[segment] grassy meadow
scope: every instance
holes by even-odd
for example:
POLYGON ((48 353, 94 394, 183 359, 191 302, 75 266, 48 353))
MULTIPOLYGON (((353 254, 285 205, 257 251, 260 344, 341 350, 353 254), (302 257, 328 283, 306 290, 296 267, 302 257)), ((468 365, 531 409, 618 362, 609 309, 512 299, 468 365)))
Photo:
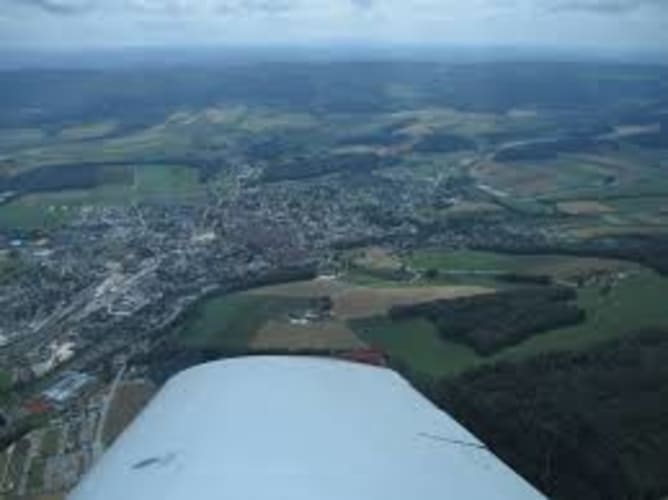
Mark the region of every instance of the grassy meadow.
POLYGON ((528 358, 545 352, 582 350, 602 342, 654 327, 668 327, 668 311, 661 297, 668 297, 668 279, 640 266, 612 260, 557 256, 521 256, 469 251, 451 252, 423 251, 414 254, 407 259, 408 264, 417 268, 434 268, 443 271, 463 271, 514 272, 526 274, 550 275, 556 278, 565 279, 592 272, 614 272, 618 277, 612 286, 604 285, 595 282, 586 284, 577 290, 577 304, 586 311, 587 319, 581 324, 536 335, 515 346, 509 347, 492 356, 481 357, 468 347, 440 337, 434 325, 426 320, 408 320, 392 321, 386 317, 377 317, 351 322, 351 326, 361 338, 387 352, 390 356, 400 360, 416 372, 436 376, 451 376, 484 364, 528 358))

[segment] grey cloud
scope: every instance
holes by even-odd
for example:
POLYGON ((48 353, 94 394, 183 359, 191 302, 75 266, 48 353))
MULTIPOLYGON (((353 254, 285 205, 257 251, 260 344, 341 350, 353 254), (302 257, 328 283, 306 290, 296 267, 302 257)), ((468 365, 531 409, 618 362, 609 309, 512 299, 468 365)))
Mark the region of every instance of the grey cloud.
MULTIPOLYGON (((212 14, 225 15, 246 14, 276 14, 294 11, 309 4, 309 0, 195 0, 191 1, 181 0, 0 0, 0 8, 3 4, 24 7, 30 7, 54 14, 67 15, 81 14, 94 10, 122 12, 141 12, 153 14, 176 15, 187 15, 191 13, 206 11, 212 14)), ((556 13, 571 12, 584 12, 606 14, 618 14, 633 11, 643 7, 668 7, 668 0, 527 0, 537 6, 556 13)), ((380 0, 330 0, 334 3, 339 2, 344 3, 348 2, 361 10, 371 10, 382 5, 380 0)), ((518 5, 517 0, 488 0, 488 6, 512 9, 518 5)), ((421 2, 416 2, 416 6, 419 11, 421 2)), ((411 2, 406 0, 404 5, 409 6, 411 2)), ((440 5, 440 1, 433 4, 440 5)))
POLYGON ((555 12, 587 12, 607 14, 613 14, 629 12, 646 7, 668 7, 668 4, 663 0, 554 0, 548 4, 548 10, 555 12))
POLYGON ((77 14, 88 11, 94 7, 94 4, 92 0, 9 0, 5 3, 16 5, 27 6, 48 12, 48 13, 68 15, 73 14, 77 14))
POLYGON ((285 12, 293 10, 296 6, 296 2, 289 0, 245 0, 239 4, 240 10, 250 13, 256 12, 263 13, 269 13, 271 14, 285 12))
POLYGON ((372 8, 375 4, 374 0, 351 0, 352 4, 357 7, 361 9, 367 10, 372 8))
MULTIPOLYGON (((140 12, 150 14, 185 15, 189 13, 205 11, 210 13, 225 14, 254 13, 265 14, 273 14, 292 10, 299 4, 299 0, 214 0, 189 2, 180 0, 41 0, 0 0, 0 9, 3 4, 21 7, 28 7, 54 14, 67 15, 81 14, 93 11, 124 12, 140 12)), ((362 2, 366 0, 357 0, 362 2)))

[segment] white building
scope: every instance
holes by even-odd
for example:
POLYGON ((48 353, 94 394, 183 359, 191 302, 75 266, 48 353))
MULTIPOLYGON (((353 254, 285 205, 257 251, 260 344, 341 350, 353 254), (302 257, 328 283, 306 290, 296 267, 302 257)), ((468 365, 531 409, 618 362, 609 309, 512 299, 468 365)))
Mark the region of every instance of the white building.
POLYGON ((67 372, 62 375, 60 379, 48 389, 43 392, 44 397, 51 402, 61 405, 79 393, 92 379, 90 375, 78 372, 67 372))

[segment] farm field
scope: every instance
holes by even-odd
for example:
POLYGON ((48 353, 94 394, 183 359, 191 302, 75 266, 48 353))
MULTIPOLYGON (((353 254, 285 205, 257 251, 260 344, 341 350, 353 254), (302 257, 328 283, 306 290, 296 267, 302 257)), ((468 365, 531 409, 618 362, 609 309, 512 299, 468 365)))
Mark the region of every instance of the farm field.
POLYGON ((25 230, 44 229, 50 229, 64 224, 71 219, 71 214, 68 206, 59 206, 55 204, 46 196, 35 194, 21 199, 12 201, 7 204, 0 206, 0 227, 4 229, 21 229, 25 230))
POLYGON ((283 349, 306 350, 345 350, 367 347, 346 324, 339 321, 320 321, 305 325, 291 323, 284 320, 269 320, 259 329, 250 344, 251 348, 261 350, 283 349))
POLYGON ((27 485, 28 491, 39 491, 43 486, 43 481, 45 469, 45 462, 41 460, 33 460, 29 471, 27 481, 27 485))
POLYGON ((261 295, 246 293, 240 293, 209 298, 202 302, 193 309, 190 315, 176 331, 177 342, 187 348, 208 348, 246 350, 257 332, 263 324, 271 319, 283 317, 293 311, 307 308, 309 304, 308 299, 302 298, 261 295))
POLYGON ((513 255, 490 252, 465 250, 456 251, 422 250, 411 253, 405 260, 406 264, 413 268, 422 270, 433 269, 445 272, 478 271, 547 275, 562 279, 567 279, 586 274, 601 272, 615 272, 627 270, 640 269, 637 265, 631 263, 609 259, 564 256, 560 255, 513 255))
POLYGON ((452 298, 494 292, 491 288, 481 286, 435 285, 424 282, 418 285, 387 280, 379 280, 372 286, 361 284, 354 280, 350 283, 348 274, 338 279, 326 279, 318 278, 314 280, 277 285, 253 289, 245 293, 255 296, 286 297, 295 298, 316 298, 326 296, 331 297, 333 302, 332 311, 335 317, 344 320, 375 315, 385 313, 394 305, 402 305, 444 298, 452 298))
POLYGON ((130 197, 135 197, 139 199, 155 197, 162 198, 172 201, 177 201, 200 194, 203 188, 198 179, 198 170, 186 166, 172 165, 144 165, 134 168, 134 183, 129 193, 130 197))
POLYGON ((45 133, 40 128, 16 128, 14 129, 4 130, 0 131, 0 147, 6 150, 10 150, 16 148, 22 148, 28 146, 42 143, 45 137, 45 133))
POLYGON ((14 266, 14 259, 12 259, 11 252, 8 250, 2 250, 0 253, 0 280, 2 279, 3 275, 10 274, 14 266))
POLYGON ((440 337, 436 328, 432 323, 424 319, 407 320, 399 322, 392 321, 386 317, 376 317, 350 321, 351 328, 356 332, 359 337, 371 346, 378 349, 386 354, 395 365, 398 360, 412 374, 419 376, 426 375, 437 377, 453 376, 475 365, 478 360, 478 356, 473 350, 466 346, 445 340, 440 337))
POLYGON ((102 432, 102 441, 106 447, 110 446, 121 433, 146 405, 157 389, 151 382, 135 381, 120 384, 117 389, 108 411, 102 432))
MULTIPOLYGON (((478 435, 477 419, 487 417, 491 427, 510 426, 482 440, 495 452, 509 442, 510 455, 526 444, 525 464, 499 457, 551 498, 614 498, 603 489, 621 479, 610 435, 632 456, 657 443, 664 366, 653 341, 634 347, 646 335, 660 337, 668 330, 668 68, 661 64, 578 59, 526 60, 523 51, 466 54, 444 53, 441 61, 390 54, 391 60, 301 56, 288 63, 288 51, 263 51, 237 59, 231 52, 193 58, 166 64, 172 50, 160 51, 160 64, 96 58, 90 69, 63 67, 0 69, 0 290, 3 307, 0 340, 26 336, 7 349, 0 372, 0 396, 7 429, 45 410, 44 393, 65 370, 83 371, 96 381, 32 423, 39 428, 17 439, 9 480, 28 492, 67 491, 92 458, 104 392, 116 362, 126 362, 128 374, 161 382, 197 363, 251 353, 338 355, 362 361, 387 361, 436 404, 478 435), (250 282, 273 283, 326 272, 320 279, 271 285, 236 293, 202 296, 184 312, 181 305, 216 288, 240 290, 250 282), (462 390, 461 406, 442 404, 434 390, 450 384, 462 390), (608 340, 638 353, 637 364, 606 354, 608 340), (465 408, 478 374, 486 374, 476 407, 465 408), (562 389, 566 399, 551 399, 555 391, 535 391, 537 379, 562 389), (581 473, 593 479, 592 493, 577 495, 581 473), (580 400, 561 380, 587 385, 580 400), (558 461, 576 470, 573 478, 556 474, 558 461), (71 343, 73 357, 59 361, 61 342, 71 343), (572 478, 576 494, 557 495, 558 489, 572 478), (504 411, 499 399, 510 402, 527 411, 504 411), (605 422, 622 423, 619 434, 607 432, 605 422), (520 255, 549 249, 562 255, 520 255), (603 447, 587 439, 599 430, 603 447), (619 258, 578 258, 567 253, 619 258)), ((109 412, 103 438, 108 445, 151 394, 150 386, 122 383, 109 412)), ((648 453, 653 469, 633 457, 633 482, 650 484, 650 489, 609 488, 623 498, 665 498, 664 482, 659 454, 648 453), (644 481, 645 470, 662 481, 644 481)), ((54 14, 53 0, 34 1, 27 7, 54 14)), ((569 5, 554 15, 603 14, 569 5)), ((654 1, 641 9, 605 14, 640 16, 654 1)))
POLYGON ((598 215, 612 213, 616 210, 610 206, 599 201, 584 200, 580 201, 559 202, 556 207, 562 212, 569 215, 598 215))
POLYGON ((102 184, 94 188, 31 193, 0 206, 0 229, 51 229, 69 222, 76 213, 76 209, 82 206, 109 206, 146 201, 188 201, 202 196, 204 189, 198 179, 198 171, 185 166, 171 165, 142 165, 131 168, 127 183, 102 184))
POLYGON ((350 324, 361 338, 409 366, 414 372, 436 376, 451 376, 487 364, 503 361, 516 361, 547 352, 582 350, 603 342, 646 329, 668 327, 668 310, 658 297, 668 297, 668 279, 637 265, 611 260, 556 256, 512 256, 482 252, 426 252, 413 255, 409 260, 414 265, 444 269, 480 269, 496 271, 545 274, 565 279, 577 276, 590 276, 602 273, 613 277, 603 283, 594 279, 577 289, 577 304, 586 311, 587 317, 584 323, 572 327, 562 328, 536 335, 515 346, 509 347, 494 355, 482 358, 466 346, 440 338, 435 327, 425 320, 399 320, 394 322, 382 316, 354 321, 350 324))
POLYGON ((250 347, 254 349, 346 349, 364 347, 363 343, 347 325, 349 320, 387 314, 391 306, 411 304, 441 298, 452 298, 492 292, 492 289, 476 286, 454 286, 368 287, 355 285, 334 279, 315 279, 315 280, 291 283, 258 288, 245 292, 208 299, 193 310, 191 316, 176 332, 177 341, 186 347, 201 348, 241 349, 250 347), (291 320, 291 316, 299 316, 314 308, 314 301, 324 297, 331 298, 331 317, 306 322, 302 324, 291 320))
POLYGON ((255 288, 246 292, 248 295, 257 296, 270 296, 290 298, 306 297, 313 298, 324 296, 329 296, 338 294, 349 288, 349 284, 338 279, 318 277, 312 280, 273 285, 255 288))
MULTIPOLYGON (((482 357, 468 347, 440 337, 434 325, 426 320, 390 320, 387 316, 390 307, 495 292, 493 287, 466 284, 436 286, 423 283, 409 285, 387 281, 370 286, 362 286, 337 279, 321 279, 264 287, 241 293, 212 299, 201 305, 198 313, 179 330, 178 339, 184 346, 199 347, 269 349, 345 349, 368 345, 378 348, 416 372, 436 376, 452 376, 483 364, 522 359, 542 353, 563 350, 579 350, 645 328, 668 326, 668 311, 656 297, 668 295, 668 279, 636 264, 607 259, 546 255, 515 256, 486 252, 462 251, 453 252, 419 251, 405 258, 404 263, 419 269, 435 268, 441 271, 472 271, 548 275, 561 280, 583 280, 583 285, 577 289, 577 304, 587 312, 586 323, 540 334, 490 356, 482 357), (309 309, 312 300, 321 297, 332 298, 332 318, 299 325, 289 320, 289 314, 300 314, 309 309), (606 276, 607 281, 600 282, 600 276, 606 276)), ((470 279, 465 275, 458 278, 462 284, 470 279)), ((472 276, 470 280, 477 281, 480 277, 472 276)))
POLYGON ((386 314, 392 306, 405 305, 441 299, 449 299, 489 293, 493 293, 493 289, 477 286, 408 286, 399 288, 363 287, 353 287, 333 297, 334 303, 333 311, 335 316, 343 320, 348 320, 386 314))
POLYGON ((42 438, 40 454, 43 457, 47 457, 55 455, 58 451, 58 446, 61 434, 61 428, 51 427, 46 430, 42 438))
POLYGON ((592 164, 571 158, 567 159, 526 161, 522 162, 516 162, 511 165, 498 163, 490 163, 477 168, 475 172, 479 182, 518 198, 533 198, 537 196, 543 198, 557 195, 562 192, 571 193, 575 190, 586 189, 600 189, 608 174, 601 168, 592 168, 592 164))
POLYGON ((668 224, 660 226, 654 225, 621 224, 613 226, 603 225, 595 224, 597 225, 579 225, 576 227, 564 227, 564 233, 574 238, 582 238, 587 239, 611 236, 627 236, 631 235, 664 236, 668 234, 668 224))
POLYGON ((668 280, 649 270, 642 270, 629 275, 618 281, 607 291, 607 287, 587 286, 578 291, 578 304, 587 311, 587 321, 581 325, 557 330, 531 338, 517 346, 509 348, 502 353, 502 359, 522 358, 546 351, 563 350, 580 350, 600 342, 617 338, 629 333, 655 328, 668 327, 668 309, 658 297, 668 297, 668 280))
POLYGON ((377 247, 371 247, 357 252, 354 252, 351 258, 354 265, 364 268, 384 270, 398 270, 401 266, 401 261, 384 249, 377 247))
POLYGON ((117 127, 117 123, 110 121, 103 121, 101 122, 87 123, 64 128, 59 132, 58 137, 63 140, 68 141, 87 140, 99 138, 114 132, 117 127))
POLYGON ((595 153, 560 154, 554 158, 506 162, 482 162, 473 168, 472 172, 480 187, 488 193, 497 205, 517 213, 529 215, 569 215, 570 234, 577 238, 583 238, 613 234, 654 233, 664 233, 668 224, 665 208, 665 201, 668 194, 668 180, 661 162, 665 156, 658 152, 643 150, 623 144, 615 151, 600 150, 595 153))

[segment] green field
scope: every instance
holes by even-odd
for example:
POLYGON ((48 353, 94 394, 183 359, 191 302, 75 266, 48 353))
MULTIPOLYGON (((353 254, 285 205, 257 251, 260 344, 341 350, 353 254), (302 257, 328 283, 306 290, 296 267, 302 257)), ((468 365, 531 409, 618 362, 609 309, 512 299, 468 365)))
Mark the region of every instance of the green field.
POLYGON ((144 165, 133 167, 130 171, 132 183, 126 184, 106 184, 90 189, 56 191, 30 194, 0 206, 0 229, 51 229, 67 223, 76 213, 76 209, 82 206, 115 205, 154 200, 166 200, 172 202, 187 201, 203 195, 204 189, 198 178, 198 173, 194 168, 178 165, 144 165))
POLYGON ((46 466, 45 462, 41 460, 33 460, 31 463, 29 472, 28 473, 28 479, 27 486, 29 491, 38 491, 42 488, 44 479, 44 475, 46 466))
POLYGON ((33 146, 44 142, 46 135, 43 131, 37 128, 23 128, 19 129, 8 129, 0 131, 0 146, 3 150, 8 151, 17 148, 21 148, 29 146, 33 146))
POLYGON ((358 267, 353 269, 348 270, 343 277, 343 280, 347 283, 354 285, 373 287, 392 287, 411 286, 410 281, 399 281, 386 277, 381 274, 365 268, 358 267))
POLYGON ((41 445, 40 456, 45 457, 49 457, 57 454, 58 450, 59 439, 61 434, 61 429, 56 427, 52 427, 47 429, 43 435, 41 445))
POLYGON ((0 228, 5 229, 21 229, 26 230, 55 228, 71 219, 71 211, 69 207, 54 205, 49 196, 41 195, 33 195, 17 200, 15 200, 5 205, 0 206, 0 228))
POLYGON ((113 122, 97 122, 78 125, 62 129, 59 134, 59 138, 66 141, 71 141, 95 139, 113 132, 117 128, 117 123, 113 122))
POLYGON ((517 269, 520 265, 516 257, 488 252, 466 251, 468 250, 447 252, 426 250, 415 252, 406 259, 407 264, 414 268, 421 269, 435 269, 447 271, 463 271, 470 270, 493 271, 509 271, 517 269))
POLYGON ((0 397, 1 399, 3 393, 8 390, 11 386, 12 381, 11 374, 5 371, 0 370, 0 397))
POLYGON ((548 275, 558 278, 566 278, 576 276, 594 269, 607 270, 617 270, 638 269, 639 267, 630 263, 606 259, 564 256, 560 255, 512 255, 470 250, 452 251, 425 250, 415 252, 405 259, 406 265, 419 270, 434 269, 445 272, 454 272, 477 271, 496 273, 510 273, 548 275))
POLYGON ((177 330, 176 335, 177 342, 181 345, 189 348, 247 349, 256 331, 268 320, 308 306, 308 299, 254 295, 242 293, 214 297, 207 299, 196 306, 177 330))
POLYGON ((666 211, 668 208, 668 195, 664 196, 629 197, 606 200, 606 204, 610 205, 618 211, 623 212, 656 214, 662 211, 666 211))
POLYGON ((668 308, 661 298, 668 297, 668 280, 649 270, 642 270, 627 277, 614 286, 608 294, 603 294, 601 288, 596 286, 586 287, 578 291, 578 304, 587 311, 587 321, 581 325, 557 330, 531 338, 519 345, 508 349, 501 353, 500 357, 507 359, 530 356, 545 351, 583 349, 593 344, 651 327, 668 327, 668 308))
MULTIPOLYGON (((8 451, 7 449, 0 451, 0 474, 4 472, 9 458, 8 455, 8 451)), ((3 488, 4 486, 1 482, 0 484, 0 488, 3 488)), ((2 478, 0 476, 0 482, 2 478)))
POLYGON ((439 335, 434 325, 427 320, 419 319, 394 322, 385 316, 348 322, 352 329, 362 340, 388 354, 390 358, 406 364, 413 370, 419 373, 440 377, 456 374, 469 368, 476 362, 478 358, 474 351, 467 346, 443 340, 439 335))
POLYGON ((537 335, 489 357, 481 357, 468 347, 440 338, 435 327, 425 320, 403 320, 395 323, 386 318, 372 318, 354 322, 350 325, 361 338, 407 364, 416 372, 434 376, 452 376, 485 363, 523 359, 545 352, 585 349, 598 343, 652 327, 668 327, 668 309, 661 298, 668 297, 668 280, 652 271, 635 265, 606 260, 556 256, 512 256, 482 252, 420 252, 409 258, 410 264, 419 267, 458 270, 477 269, 491 271, 518 272, 557 275, 584 271, 591 266, 621 270, 622 276, 607 292, 602 284, 590 284, 578 290, 578 303, 587 313, 587 320, 582 324, 537 335))
POLYGON ((18 485, 24 471, 30 446, 30 441, 26 438, 22 438, 16 443, 8 471, 8 478, 14 486, 18 485))
POLYGON ((17 259, 13 259, 8 251, 0 252, 0 283, 4 282, 12 276, 17 270, 19 266, 17 259))
POLYGON ((46 165, 76 163, 84 159, 88 161, 126 163, 138 159, 147 160, 166 157, 179 158, 190 156, 206 157, 210 150, 224 150, 237 139, 253 134, 267 134, 293 131, 310 132, 324 126, 311 114, 242 105, 187 110, 173 110, 161 120, 145 124, 143 128, 125 127, 123 123, 115 120, 103 120, 67 125, 54 134, 49 135, 48 131, 37 129, 10 129, 0 132, 0 147, 12 151, 12 157, 16 160, 14 173, 46 165))
POLYGON ((131 194, 138 197, 165 197, 171 200, 196 195, 202 190, 202 186, 199 182, 197 169, 184 166, 164 165, 151 165, 147 166, 136 167, 134 175, 135 181, 132 189, 131 194))
POLYGON ((341 280, 348 284, 376 288, 395 288, 425 286, 449 286, 466 285, 481 286, 491 288, 499 288, 502 286, 493 276, 477 275, 479 276, 448 274, 442 274, 432 279, 417 275, 400 281, 380 276, 369 270, 361 268, 357 268, 348 271, 341 276, 341 280))

